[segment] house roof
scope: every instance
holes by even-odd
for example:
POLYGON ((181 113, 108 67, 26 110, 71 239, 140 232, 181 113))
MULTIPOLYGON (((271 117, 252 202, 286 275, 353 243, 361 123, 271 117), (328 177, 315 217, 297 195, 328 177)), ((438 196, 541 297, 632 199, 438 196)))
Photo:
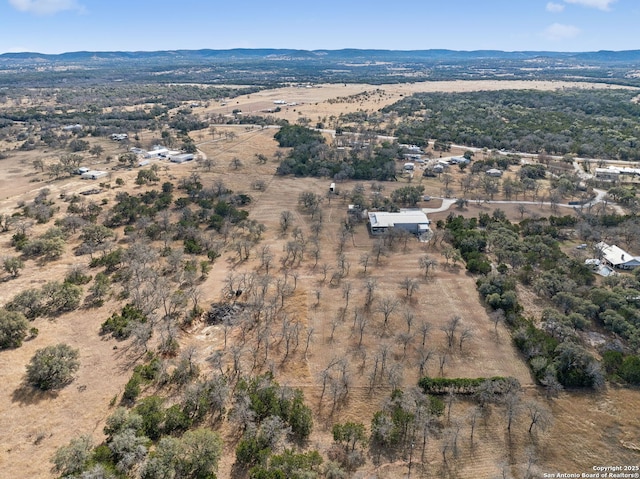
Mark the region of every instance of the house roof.
POLYGON ((416 210, 405 210, 396 213, 384 212, 370 212, 368 215, 372 227, 393 227, 396 223, 401 224, 416 224, 420 225, 422 224, 429 225, 429 220, 424 212, 416 210))
POLYGON ((599 242, 596 246, 602 253, 605 260, 615 266, 633 264, 640 265, 640 259, 632 255, 615 245, 609 245, 603 242, 599 242))

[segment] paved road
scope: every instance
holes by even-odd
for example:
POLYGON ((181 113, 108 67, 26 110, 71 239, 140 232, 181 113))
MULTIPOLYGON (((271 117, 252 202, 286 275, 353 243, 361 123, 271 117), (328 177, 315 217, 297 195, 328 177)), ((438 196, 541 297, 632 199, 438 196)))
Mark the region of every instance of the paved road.
MULTIPOLYGON (((592 200, 582 205, 573 205, 562 203, 558 203, 556 206, 564 208, 581 209, 587 209, 601 202, 605 201, 606 191, 595 189, 596 195, 592 200)), ((498 205, 503 204, 514 204, 535 205, 540 206, 545 205, 549 206, 552 204, 548 201, 536 201, 514 200, 494 200, 492 201, 484 201, 483 204, 494 204, 498 205)), ((437 213, 447 211, 456 203, 457 199, 455 198, 445 198, 433 197, 442 200, 442 205, 437 208, 420 208, 426 214, 437 213)), ((614 203, 609 201, 608 205, 613 207, 620 214, 624 214, 624 211, 622 207, 614 203)))

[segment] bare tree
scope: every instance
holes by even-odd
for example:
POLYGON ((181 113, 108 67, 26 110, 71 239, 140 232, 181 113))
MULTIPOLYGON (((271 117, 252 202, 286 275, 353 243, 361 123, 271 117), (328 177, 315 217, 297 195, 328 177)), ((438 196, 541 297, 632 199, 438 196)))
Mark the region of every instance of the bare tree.
POLYGON ((375 257, 376 265, 380 264, 380 257, 388 255, 388 249, 383 239, 379 238, 375 240, 373 245, 372 252, 375 257))
POLYGON ((468 412, 468 417, 470 428, 470 441, 473 443, 475 429, 478 419, 482 416, 482 411, 480 407, 475 406, 468 412))
POLYGON ((375 298, 375 291, 377 287, 377 282, 375 278, 369 278, 365 283, 365 308, 368 310, 371 306, 375 298))
POLYGON ((311 254, 314 260, 313 269, 314 267, 314 270, 318 263, 321 254, 320 245, 318 241, 314 239, 312 239, 311 254))
POLYGON ((424 320, 422 320, 419 327, 419 331, 421 336, 421 346, 424 348, 426 344, 426 341, 429 335, 432 328, 431 324, 427 322, 424 320))
POLYGON ((460 334, 458 344, 459 342, 459 349, 462 354, 463 348, 463 343, 466 341, 472 340, 473 338, 473 333, 471 329, 469 328, 464 328, 461 332, 460 334))
POLYGON ((340 254, 337 259, 337 267, 340 273, 341 277, 345 277, 348 276, 350 269, 350 264, 345 255, 344 254, 340 254))
POLYGON ((230 167, 235 170, 237 170, 242 167, 244 166, 242 162, 239 158, 235 157, 231 160, 230 165, 230 167))
POLYGON ((357 330, 359 334, 359 338, 358 347, 362 347, 362 344, 365 331, 369 321, 369 317, 362 310, 356 309, 355 314, 355 319, 357 326, 357 330))
POLYGON ((403 312, 403 317, 407 325, 407 333, 411 333, 411 330, 415 317, 413 313, 410 309, 406 308, 403 312))
POLYGON ((419 264, 420 268, 424 271, 424 275, 426 279, 427 278, 430 272, 434 269, 437 264, 437 262, 433 259, 426 255, 423 256, 419 258, 419 264))
POLYGON ((349 282, 344 282, 342 285, 342 296, 344 300, 345 298, 345 309, 348 307, 349 303, 350 296, 352 288, 352 284, 349 282))
POLYGON ((379 301, 379 305, 377 311, 382 313, 384 318, 383 326, 385 329, 387 328, 389 319, 392 313, 394 312, 398 305, 398 301, 393 298, 387 296, 383 298, 379 301))
POLYGON ((413 294, 417 291, 419 287, 419 282, 414 279, 407 276, 400 282, 399 287, 405 291, 406 298, 410 301, 412 298, 413 294))
POLYGON ((562 391, 563 387, 559 382, 556 376, 552 371, 548 371, 542 379, 541 384, 545 386, 546 394, 547 398, 550 399, 558 396, 558 394, 562 391))
POLYGON ((404 360, 406 357, 407 350, 409 345, 413 340, 414 339, 414 335, 410 333, 401 333, 396 336, 398 343, 402 344, 403 350, 403 354, 402 359, 404 360))
POLYGON ((524 214, 528 212, 528 211, 525 205, 521 203, 517 205, 517 209, 520 214, 521 218, 522 220, 524 215, 524 214))
POLYGON ((449 348, 453 348, 452 347, 455 341, 455 334, 459 325, 461 321, 461 317, 454 314, 449 320, 441 329, 445 334, 447 338, 447 343, 449 348))
POLYGON ((534 427, 537 427, 543 431, 550 425, 552 418, 551 412, 544 406, 538 402, 533 400, 531 400, 526 402, 524 406, 530 421, 530 425, 528 431, 530 435, 533 431, 534 427))
POLYGON ((323 274, 322 282, 323 284, 326 280, 326 279, 328 272, 332 269, 330 265, 326 263, 325 263, 321 266, 321 270, 323 274))
POLYGON ((503 401, 505 408, 504 414, 507 420, 507 431, 510 435, 511 431, 512 423, 519 414, 521 410, 521 399, 520 394, 516 391, 511 391, 504 396, 503 401))
POLYGON ((425 374, 426 368, 434 352, 430 349, 423 348, 419 349, 417 362, 416 364, 418 367, 419 377, 423 377, 425 374))
POLYGON ((504 310, 500 309, 498 309, 494 311, 489 314, 491 320, 494 324, 494 330, 496 335, 498 334, 498 330, 497 329, 499 324, 505 321, 505 315, 504 310))
MULTIPOLYGON (((335 331, 339 325, 343 322, 342 317, 343 316, 339 314, 338 316, 334 318, 331 322, 331 330, 329 340, 329 342, 333 342, 334 338, 335 331)), ((342 309, 344 308, 339 308, 342 309)))
POLYGON ((293 215, 291 211, 285 210, 281 212, 280 217, 280 230, 282 234, 285 234, 292 225, 293 221, 293 215))
POLYGON ((444 375, 444 368, 446 364, 448 361, 448 352, 446 351, 440 351, 438 355, 439 371, 439 375, 442 376, 444 375))
POLYGON ((371 256, 369 253, 365 252, 360 255, 359 262, 360 265, 363 266, 363 272, 366 276, 368 266, 370 262, 371 258, 371 256))

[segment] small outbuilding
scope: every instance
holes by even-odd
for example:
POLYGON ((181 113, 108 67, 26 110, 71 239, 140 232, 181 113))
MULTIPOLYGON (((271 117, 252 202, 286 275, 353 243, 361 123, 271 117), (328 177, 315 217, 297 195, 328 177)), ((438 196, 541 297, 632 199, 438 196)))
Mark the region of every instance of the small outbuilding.
POLYGON ((194 160, 195 157, 194 154, 189 153, 185 153, 185 154, 174 155, 170 157, 170 161, 174 163, 183 163, 185 162, 194 160))
POLYGON ((466 165, 470 163, 470 160, 464 157, 453 157, 450 159, 450 163, 453 164, 462 164, 466 165))
POLYGON ((503 171, 499 169, 493 168, 486 171, 485 174, 491 177, 496 177, 498 178, 502 176, 503 175, 503 171))
POLYGON ((91 170, 81 174, 81 179, 88 179, 95 180, 106 177, 108 174, 108 172, 96 170, 91 170))

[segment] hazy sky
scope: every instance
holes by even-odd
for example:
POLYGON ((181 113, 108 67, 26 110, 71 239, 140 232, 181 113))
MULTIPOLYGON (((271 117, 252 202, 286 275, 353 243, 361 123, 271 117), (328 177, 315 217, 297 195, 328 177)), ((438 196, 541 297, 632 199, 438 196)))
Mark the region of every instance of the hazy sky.
POLYGON ((362 48, 407 50, 441 48, 460 50, 495 49, 511 51, 522 50, 583 51, 640 49, 640 0, 315 0, 209 0, 0 0, 0 53, 22 51, 49 53, 86 50, 90 51, 255 48, 331 49, 362 48))

